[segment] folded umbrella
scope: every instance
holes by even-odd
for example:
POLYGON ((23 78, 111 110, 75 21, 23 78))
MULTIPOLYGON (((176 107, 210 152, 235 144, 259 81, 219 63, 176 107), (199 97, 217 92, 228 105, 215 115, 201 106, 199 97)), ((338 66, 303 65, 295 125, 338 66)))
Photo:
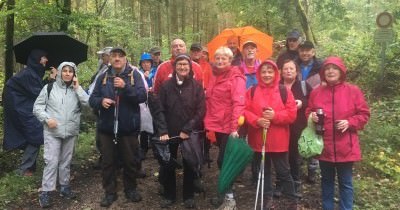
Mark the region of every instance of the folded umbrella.
POLYGON ((38 32, 33 34, 29 37, 17 43, 14 47, 14 52, 17 63, 26 64, 28 56, 33 49, 42 49, 48 53, 48 65, 56 67, 63 61, 70 61, 78 64, 82 62, 87 60, 87 54, 88 46, 84 43, 78 40, 73 38, 67 34, 63 32, 38 32))
POLYGON ((218 180, 218 191, 221 195, 226 192, 232 184, 235 179, 245 168, 248 163, 252 160, 253 156, 253 151, 247 143, 243 139, 239 138, 235 138, 230 136, 226 145, 223 163, 220 174, 218 180))

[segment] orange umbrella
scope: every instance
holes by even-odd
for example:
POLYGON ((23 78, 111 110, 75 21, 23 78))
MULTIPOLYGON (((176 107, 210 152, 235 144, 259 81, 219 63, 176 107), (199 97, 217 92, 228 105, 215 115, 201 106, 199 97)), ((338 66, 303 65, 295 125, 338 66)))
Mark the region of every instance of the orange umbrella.
POLYGON ((258 30, 251 26, 245 26, 247 27, 233 28, 228 28, 223 30, 220 34, 215 37, 207 44, 210 60, 214 62, 214 54, 217 49, 222 46, 226 46, 226 42, 230 37, 234 36, 238 37, 240 49, 242 49, 243 43, 250 40, 256 43, 258 51, 257 54, 257 58, 263 61, 271 56, 273 52, 273 37, 270 36, 258 30))

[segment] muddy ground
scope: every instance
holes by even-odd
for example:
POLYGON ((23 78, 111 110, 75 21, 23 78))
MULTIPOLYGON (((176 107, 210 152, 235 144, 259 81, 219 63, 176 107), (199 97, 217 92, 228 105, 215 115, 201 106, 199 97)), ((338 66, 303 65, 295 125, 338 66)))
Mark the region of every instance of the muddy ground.
MULTIPOLYGON (((103 196, 103 191, 101 185, 101 175, 100 170, 95 170, 93 166, 94 162, 88 161, 79 165, 74 165, 72 170, 73 178, 71 182, 72 189, 77 193, 78 197, 74 200, 61 199, 57 192, 52 193, 53 205, 51 209, 81 209, 85 210, 98 209, 107 209, 99 206, 100 201, 103 196)), ((159 184, 155 175, 158 170, 158 164, 149 151, 143 165, 146 171, 147 177, 143 179, 138 179, 138 188, 143 198, 142 202, 136 203, 128 202, 124 195, 121 180, 121 174, 119 174, 119 185, 118 200, 113 203, 108 209, 138 209, 143 210, 160 209, 161 196, 158 194, 159 184)), ((254 204, 256 191, 256 187, 251 185, 251 174, 249 166, 242 175, 237 180, 234 184, 235 197, 238 209, 243 210, 254 209, 254 204)), ((203 179, 205 184, 206 190, 204 194, 195 194, 196 209, 206 210, 215 208, 210 204, 210 199, 216 196, 218 171, 216 161, 213 161, 210 168, 204 165, 204 175, 203 179)), ((303 184, 303 197, 301 201, 301 208, 305 210, 310 209, 321 209, 320 198, 320 187, 319 182, 313 185, 303 184)), ((38 201, 38 194, 28 195, 24 202, 10 204, 8 209, 40 209, 38 201)), ((184 209, 181 193, 182 185, 182 170, 177 170, 177 189, 178 187, 177 202, 169 209, 184 209)), ((274 199, 277 204, 277 209, 284 209, 288 202, 285 198, 274 199)), ((211 150, 212 159, 216 160, 217 152, 217 147, 213 146, 211 150)))

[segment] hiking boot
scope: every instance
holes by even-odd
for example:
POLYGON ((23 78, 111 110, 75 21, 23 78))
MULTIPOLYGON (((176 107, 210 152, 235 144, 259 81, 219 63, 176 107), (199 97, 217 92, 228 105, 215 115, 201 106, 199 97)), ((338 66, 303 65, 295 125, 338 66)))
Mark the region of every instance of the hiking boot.
POLYGON ((50 194, 48 191, 42 191, 39 195, 39 203, 42 208, 47 208, 51 207, 51 203, 50 194))
POLYGON ((220 207, 224 201, 224 197, 220 195, 217 195, 217 197, 212 198, 210 201, 211 204, 216 208, 220 207))
POLYGON ((192 199, 186 199, 184 202, 184 207, 188 209, 192 209, 195 208, 195 203, 194 199, 190 198, 192 199))
POLYGON ((108 207, 112 205, 113 202, 117 200, 117 194, 115 193, 109 193, 107 194, 106 194, 104 198, 101 200, 100 205, 100 206, 104 207, 108 207))
POLYGON ((131 201, 134 202, 140 202, 142 200, 142 196, 140 194, 136 189, 130 189, 132 190, 127 190, 125 193, 126 198, 131 201))
POLYGON ((165 199, 161 201, 160 206, 162 208, 168 208, 172 206, 175 202, 174 200, 165 199))
POLYGON ((73 192, 72 191, 70 186, 61 186, 60 192, 60 196, 67 199, 72 199, 76 198, 76 194, 73 192))
POLYGON ((219 210, 237 210, 236 206, 236 202, 234 198, 226 198, 223 203, 218 209, 219 210))

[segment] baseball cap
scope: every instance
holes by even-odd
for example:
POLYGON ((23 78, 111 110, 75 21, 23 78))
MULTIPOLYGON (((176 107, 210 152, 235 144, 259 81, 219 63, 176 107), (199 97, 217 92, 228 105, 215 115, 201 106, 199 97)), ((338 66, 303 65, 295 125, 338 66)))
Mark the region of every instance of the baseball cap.
POLYGON ((159 47, 152 47, 149 52, 150 54, 161 53, 161 51, 159 47))
POLYGON ((310 41, 307 40, 305 41, 299 45, 299 49, 311 49, 315 48, 313 43, 310 41))
POLYGON ((106 54, 109 55, 112 48, 113 47, 106 47, 101 50, 96 52, 98 55, 106 54))
POLYGON ((190 48, 191 51, 195 50, 200 51, 202 51, 202 47, 200 43, 193 43, 190 48))
POLYGON ((293 30, 287 33, 287 37, 286 37, 287 39, 292 38, 299 39, 301 37, 301 33, 296 29, 293 30))
POLYGON ((253 45, 252 46, 257 48, 257 44, 253 41, 251 40, 247 40, 249 41, 245 41, 243 44, 242 49, 243 49, 249 45, 253 45))
POLYGON ((110 54, 116 52, 120 53, 124 56, 126 56, 126 53, 124 49, 120 47, 115 47, 111 49, 110 54))

